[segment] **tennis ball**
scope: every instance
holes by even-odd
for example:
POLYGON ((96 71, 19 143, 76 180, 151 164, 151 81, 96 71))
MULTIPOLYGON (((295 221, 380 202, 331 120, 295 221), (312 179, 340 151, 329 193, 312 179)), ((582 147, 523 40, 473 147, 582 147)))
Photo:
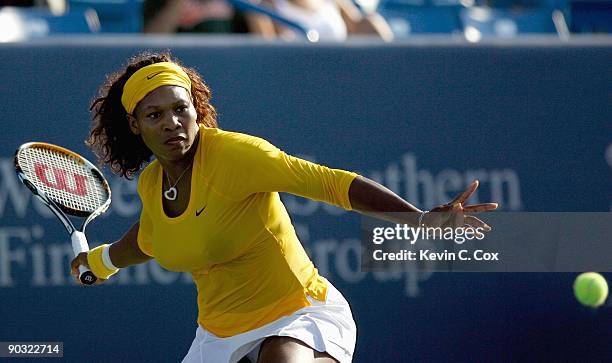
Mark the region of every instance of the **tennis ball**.
POLYGON ((608 285, 606 279, 598 273, 594 272, 584 272, 576 277, 573 287, 575 296, 580 303, 586 306, 597 307, 603 304, 607 297, 608 293, 608 285))

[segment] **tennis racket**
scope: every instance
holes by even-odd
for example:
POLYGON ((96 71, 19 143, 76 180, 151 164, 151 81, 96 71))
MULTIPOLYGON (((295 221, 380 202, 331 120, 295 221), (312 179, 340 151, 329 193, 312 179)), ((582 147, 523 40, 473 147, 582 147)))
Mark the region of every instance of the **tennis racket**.
MULTIPOLYGON (((71 236, 72 246, 75 256, 82 252, 88 251, 89 247, 84 232, 88 223, 107 210, 111 202, 111 190, 102 173, 91 163, 80 155, 59 146, 41 142, 32 142, 21 145, 16 151, 14 161, 17 174, 24 185, 57 216, 71 236), (85 218, 79 229, 76 228, 67 215, 85 218)), ((82 283, 88 285, 94 284, 97 278, 86 266, 79 266, 79 278, 82 283)))

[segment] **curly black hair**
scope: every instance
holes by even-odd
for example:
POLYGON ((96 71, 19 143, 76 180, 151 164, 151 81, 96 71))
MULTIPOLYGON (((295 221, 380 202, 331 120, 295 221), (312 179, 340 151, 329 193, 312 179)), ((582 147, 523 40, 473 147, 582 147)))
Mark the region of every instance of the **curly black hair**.
POLYGON ((218 127, 216 109, 210 104, 211 92, 196 70, 182 66, 178 60, 173 58, 169 52, 159 53, 142 52, 130 58, 124 70, 109 75, 99 91, 99 95, 92 103, 90 109, 93 113, 92 127, 86 143, 99 158, 100 163, 109 165, 113 172, 130 179, 151 159, 152 153, 144 143, 140 136, 133 134, 130 129, 127 116, 128 114, 121 102, 121 98, 125 84, 130 77, 141 68, 158 62, 172 62, 181 66, 188 75, 191 81, 191 92, 197 116, 196 122, 209 127, 218 127))

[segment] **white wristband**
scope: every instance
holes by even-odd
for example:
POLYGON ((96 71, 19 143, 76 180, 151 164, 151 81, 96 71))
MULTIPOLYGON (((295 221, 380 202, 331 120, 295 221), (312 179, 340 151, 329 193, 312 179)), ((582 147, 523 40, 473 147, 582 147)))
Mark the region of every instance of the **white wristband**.
POLYGON ((112 262, 110 258, 109 250, 111 245, 109 243, 109 245, 104 248, 103 247, 102 256, 102 262, 104 263, 105 267, 109 269, 110 270, 117 270, 118 268, 112 262))
POLYGON ((418 219, 418 223, 417 227, 420 227, 422 224, 423 219, 426 214, 430 212, 428 211, 422 211, 418 219))

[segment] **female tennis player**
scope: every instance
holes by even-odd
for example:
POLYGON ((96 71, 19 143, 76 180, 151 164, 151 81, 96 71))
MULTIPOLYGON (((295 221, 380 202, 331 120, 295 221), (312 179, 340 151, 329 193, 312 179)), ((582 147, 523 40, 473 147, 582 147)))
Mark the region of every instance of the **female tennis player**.
POLYGON ((115 243, 102 245, 76 257, 70 264, 74 275, 81 264, 87 266, 103 281, 124 267, 145 262, 153 258, 168 271, 190 271, 197 288, 198 324, 194 341, 182 362, 235 362, 245 357, 254 362, 351 362, 356 341, 356 328, 349 305, 340 292, 318 272, 300 243, 278 192, 287 192, 364 213, 409 212, 404 222, 411 225, 467 225, 489 229, 486 224, 469 213, 493 210, 498 204, 490 203, 462 206, 478 186, 477 180, 452 202, 433 209, 434 213, 420 210, 379 184, 351 172, 326 167, 290 156, 261 138, 222 130, 217 127, 215 108, 210 104, 211 93, 196 71, 182 66, 168 54, 143 53, 131 59, 125 70, 110 76, 93 103, 93 125, 88 142, 101 160, 122 176, 131 177, 155 157, 143 170, 138 181, 138 192, 143 204, 140 219, 115 243))

